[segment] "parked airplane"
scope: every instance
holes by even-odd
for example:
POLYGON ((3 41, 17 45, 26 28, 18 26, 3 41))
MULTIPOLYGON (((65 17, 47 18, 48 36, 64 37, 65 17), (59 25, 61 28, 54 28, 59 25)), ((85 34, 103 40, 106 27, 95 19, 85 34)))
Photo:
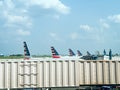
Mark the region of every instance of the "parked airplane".
POLYGON ((51 58, 49 57, 31 57, 28 47, 26 42, 25 41, 23 42, 24 46, 24 60, 29 60, 27 59, 35 60, 46 59, 44 58, 49 59, 51 58))
MULTIPOLYGON (((70 56, 75 57, 76 57, 80 59, 83 59, 83 55, 82 54, 78 49, 77 52, 77 56, 70 48, 69 50, 69 56, 72 57, 70 56)), ((91 55, 90 54, 87 50, 87 55, 91 55)))
POLYGON ((93 55, 90 54, 88 50, 87 53, 87 55, 81 57, 82 59, 89 60, 96 60, 97 58, 97 56, 93 55))
MULTIPOLYGON (((116 57, 113 57, 112 52, 112 51, 110 48, 109 53, 107 56, 105 49, 104 50, 103 54, 104 52, 104 57, 103 55, 105 61, 106 60, 113 60, 111 59, 116 57)), ((118 58, 119 57, 115 58, 118 59, 118 58)))
POLYGON ((24 59, 30 59, 30 53, 26 42, 25 41, 23 42, 24 46, 24 59))
POLYGON ((53 46, 51 48, 52 54, 52 58, 57 58, 70 59, 79 59, 84 60, 82 59, 78 56, 77 57, 71 49, 69 49, 69 55, 67 56, 60 56, 59 54, 53 46))
MULTIPOLYGON (((70 49, 69 50, 69 56, 60 56, 59 54, 53 46, 51 48, 52 54, 52 58, 58 58, 71 59, 76 59, 89 60, 97 58, 93 55, 91 55, 87 50, 87 55, 86 56, 82 56, 81 52, 78 50, 77 51, 78 55, 74 55, 76 54, 70 49)), ((26 42, 23 42, 24 46, 24 59, 27 60, 25 59, 30 59, 31 57, 30 58, 30 53, 27 45, 26 42)), ((36 58, 31 58, 34 59, 38 59, 36 58)))

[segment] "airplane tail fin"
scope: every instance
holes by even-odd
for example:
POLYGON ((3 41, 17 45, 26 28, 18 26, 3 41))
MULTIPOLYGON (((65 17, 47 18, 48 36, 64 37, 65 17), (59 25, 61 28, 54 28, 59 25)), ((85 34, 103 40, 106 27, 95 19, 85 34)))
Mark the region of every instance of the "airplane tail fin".
POLYGON ((82 56, 82 54, 78 49, 77 52, 78 56, 82 56))
POLYGON ((51 48, 52 53, 52 57, 55 58, 60 58, 59 54, 53 46, 51 48))
POLYGON ((105 49, 104 48, 104 50, 103 52, 105 57, 106 53, 105 49))
POLYGON ((75 54, 70 48, 69 51, 69 56, 75 56, 75 54))
POLYGON ((24 58, 25 60, 30 59, 30 53, 26 43, 27 42, 23 42, 24 46, 24 58))
POLYGON ((87 56, 90 56, 91 55, 87 50, 87 56))

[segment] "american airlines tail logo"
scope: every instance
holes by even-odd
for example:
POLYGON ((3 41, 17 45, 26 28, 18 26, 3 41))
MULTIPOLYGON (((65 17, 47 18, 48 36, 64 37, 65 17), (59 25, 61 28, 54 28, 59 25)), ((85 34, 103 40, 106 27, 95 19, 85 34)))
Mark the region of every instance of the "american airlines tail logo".
POLYGON ((75 54, 70 48, 69 51, 69 56, 75 56, 75 54))
POLYGON ((24 46, 24 59, 30 59, 30 53, 28 48, 26 42, 23 42, 24 46))
POLYGON ((78 49, 77 52, 78 56, 82 56, 82 54, 78 49))
POLYGON ((60 58, 59 54, 58 53, 52 45, 51 49, 52 53, 52 57, 55 58, 60 58))

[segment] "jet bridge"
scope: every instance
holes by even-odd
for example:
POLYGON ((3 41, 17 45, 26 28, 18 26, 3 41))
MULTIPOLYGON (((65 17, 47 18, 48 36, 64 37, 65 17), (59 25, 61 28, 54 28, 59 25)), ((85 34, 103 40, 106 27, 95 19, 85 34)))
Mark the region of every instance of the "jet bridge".
POLYGON ((7 60, 1 61, 0 59, 0 89, 13 88, 11 89, 18 88, 43 88, 62 87, 72 87, 89 86, 112 85, 120 85, 120 77, 119 79, 120 71, 120 62, 118 59, 117 61, 111 60, 96 60, 98 61, 92 60, 78 60, 80 59, 72 60, 68 60, 54 59, 50 59, 44 60, 46 59, 28 60, 30 61, 24 60, 12 60, 13 59, 6 61, 7 60))

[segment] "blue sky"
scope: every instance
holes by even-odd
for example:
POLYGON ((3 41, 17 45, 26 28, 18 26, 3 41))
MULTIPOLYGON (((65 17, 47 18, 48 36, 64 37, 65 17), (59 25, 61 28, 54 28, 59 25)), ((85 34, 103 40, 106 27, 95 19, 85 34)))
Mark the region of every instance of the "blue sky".
POLYGON ((81 52, 85 54, 87 50, 91 52, 91 53, 95 53, 96 51, 100 51, 101 54, 105 48, 108 54, 109 49, 112 49, 113 53, 120 53, 120 20, 120 1, 118 0, 64 0, 0 0, 0 53, 2 53, 6 55, 11 54, 15 54, 19 53, 23 54, 23 41, 26 41, 30 50, 31 54, 38 54, 42 55, 46 54, 51 55, 50 46, 54 46, 58 51, 61 54, 68 54, 68 48, 71 48, 76 54, 76 50, 80 50, 81 52))

